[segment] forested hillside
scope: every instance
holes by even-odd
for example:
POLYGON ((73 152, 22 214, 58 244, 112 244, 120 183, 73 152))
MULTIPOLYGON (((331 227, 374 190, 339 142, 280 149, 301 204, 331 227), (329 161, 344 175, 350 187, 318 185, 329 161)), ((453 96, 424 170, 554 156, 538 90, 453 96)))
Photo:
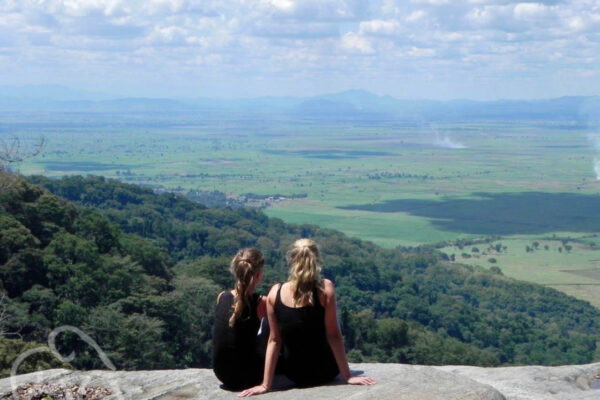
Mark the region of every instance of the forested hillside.
MULTIPOLYGON (((287 271, 283 258, 289 245, 298 237, 312 237, 320 244, 324 257, 324 274, 336 283, 341 322, 351 361, 365 361, 473 365, 586 363, 595 359, 597 338, 600 333, 600 312, 588 304, 542 286, 518 282, 498 274, 444 261, 437 252, 421 249, 386 249, 315 226, 288 225, 257 210, 209 208, 172 194, 155 194, 150 190, 98 177, 72 177, 55 180, 35 176, 19 182, 0 195, 0 290, 8 296, 2 304, 7 316, 0 327, 3 332, 19 332, 24 340, 43 343, 54 326, 75 325, 91 336, 120 369, 210 367, 212 311, 217 293, 232 284, 227 268, 230 258, 240 247, 257 246, 266 256, 264 292, 270 284, 286 279, 287 271)), ((79 352, 72 364, 81 368, 103 367, 97 354, 74 335, 62 334, 59 346, 67 353, 74 349, 79 352)), ((4 344, 16 336, 5 335, 4 344)))

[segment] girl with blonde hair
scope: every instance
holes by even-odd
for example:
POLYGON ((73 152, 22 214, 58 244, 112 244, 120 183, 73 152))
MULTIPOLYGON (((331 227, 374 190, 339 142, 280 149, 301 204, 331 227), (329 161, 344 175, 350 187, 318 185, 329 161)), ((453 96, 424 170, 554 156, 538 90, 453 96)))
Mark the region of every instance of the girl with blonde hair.
POLYGON ((299 386, 313 386, 330 382, 339 374, 344 381, 350 384, 370 385, 376 382, 367 376, 352 376, 347 361, 343 340, 337 320, 335 290, 332 282, 321 277, 321 259, 319 250, 315 242, 310 239, 299 239, 292 246, 288 254, 287 259, 290 269, 288 282, 272 286, 267 299, 267 314, 270 327, 270 334, 266 353, 264 374, 262 383, 239 393, 240 398, 268 392, 271 388, 278 357, 281 351, 282 369, 286 376, 299 386))
POLYGON ((229 291, 222 292, 218 295, 217 300, 213 330, 213 369, 216 376, 223 384, 224 388, 231 390, 241 390, 257 384, 261 382, 265 356, 258 353, 257 335, 261 319, 266 315, 266 299, 253 291, 260 282, 263 275, 262 270, 264 263, 264 257, 259 250, 252 248, 247 248, 239 251, 231 261, 230 270, 235 279, 235 288, 229 291))

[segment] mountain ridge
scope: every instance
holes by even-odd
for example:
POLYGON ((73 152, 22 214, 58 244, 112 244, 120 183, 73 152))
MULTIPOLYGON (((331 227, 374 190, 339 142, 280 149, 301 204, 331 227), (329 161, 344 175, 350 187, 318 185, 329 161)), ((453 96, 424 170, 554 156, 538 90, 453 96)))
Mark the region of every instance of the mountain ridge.
POLYGON ((286 96, 271 96, 231 99, 209 98, 176 98, 132 96, 113 96, 100 93, 81 91, 59 86, 24 86, 21 94, 18 87, 1 86, 0 91, 0 111, 108 112, 153 112, 160 111, 198 113, 202 114, 215 112, 244 114, 277 115, 295 118, 306 117, 323 119, 342 118, 385 118, 417 120, 446 119, 526 119, 573 120, 583 123, 589 121, 600 107, 600 96, 566 96, 544 99, 504 99, 485 101, 464 99, 442 100, 420 100, 399 99, 389 95, 379 95, 363 90, 353 90, 302 97, 286 96))

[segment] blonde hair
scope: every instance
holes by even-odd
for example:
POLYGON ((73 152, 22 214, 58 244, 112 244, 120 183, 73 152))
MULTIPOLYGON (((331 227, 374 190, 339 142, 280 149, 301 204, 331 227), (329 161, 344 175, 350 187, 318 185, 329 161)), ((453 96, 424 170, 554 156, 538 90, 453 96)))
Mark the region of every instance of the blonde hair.
POLYGON ((257 273, 262 269, 264 262, 264 258, 261 252, 254 248, 247 248, 239 251, 232 260, 230 266, 230 272, 234 275, 235 281, 235 287, 236 295, 232 307, 233 312, 229 320, 229 326, 233 327, 245 308, 249 306, 251 294, 249 290, 257 273))
POLYGON ((315 242, 310 239, 303 238, 294 242, 287 255, 287 260, 290 268, 289 275, 290 287, 292 292, 295 305, 305 304, 307 302, 312 305, 315 300, 312 295, 315 288, 322 286, 321 269, 321 259, 319 250, 315 242))

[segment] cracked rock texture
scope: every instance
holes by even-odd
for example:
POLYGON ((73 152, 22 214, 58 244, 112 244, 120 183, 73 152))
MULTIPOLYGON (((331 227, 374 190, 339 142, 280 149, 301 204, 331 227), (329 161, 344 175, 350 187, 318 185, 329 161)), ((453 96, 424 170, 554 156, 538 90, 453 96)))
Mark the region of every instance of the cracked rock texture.
MULTIPOLYGON (((600 400, 600 363, 584 365, 552 367, 528 366, 518 367, 486 368, 463 366, 418 366, 398 364, 350 364, 353 373, 364 373, 376 379, 378 383, 372 386, 352 386, 337 382, 324 386, 301 389, 294 388, 284 377, 277 377, 274 391, 258 397, 262 399, 298 399, 302 398, 359 400, 364 399, 427 400, 600 400)), ((113 394, 105 399, 168 400, 199 399, 235 399, 237 393, 223 390, 211 370, 201 369, 138 371, 73 371, 62 369, 53 369, 0 380, 0 396, 12 390, 12 384, 19 385, 29 382, 59 383, 69 385, 103 386, 111 389, 113 394)))

